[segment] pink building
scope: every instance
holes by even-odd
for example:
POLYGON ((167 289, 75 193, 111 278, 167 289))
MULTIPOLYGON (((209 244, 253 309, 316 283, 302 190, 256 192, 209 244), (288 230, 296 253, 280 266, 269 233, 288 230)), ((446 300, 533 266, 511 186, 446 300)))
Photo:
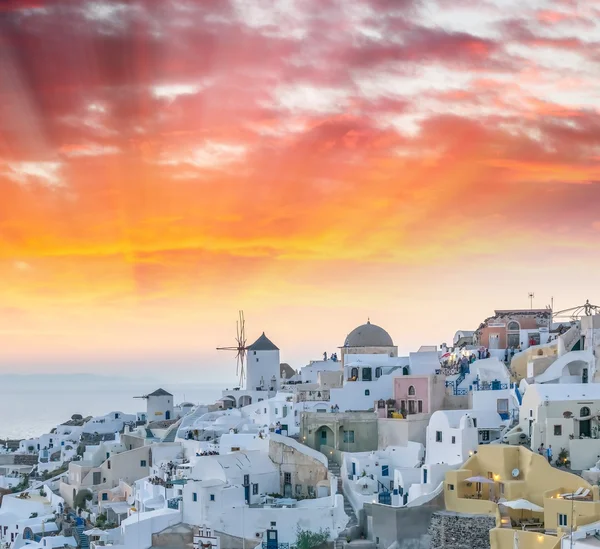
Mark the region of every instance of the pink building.
POLYGON ((440 409, 442 409, 445 395, 445 377, 437 375, 409 375, 394 378, 394 397, 393 401, 381 401, 377 403, 376 407, 379 417, 384 418, 391 417, 392 413, 397 412, 404 415, 425 414, 431 414, 440 409))

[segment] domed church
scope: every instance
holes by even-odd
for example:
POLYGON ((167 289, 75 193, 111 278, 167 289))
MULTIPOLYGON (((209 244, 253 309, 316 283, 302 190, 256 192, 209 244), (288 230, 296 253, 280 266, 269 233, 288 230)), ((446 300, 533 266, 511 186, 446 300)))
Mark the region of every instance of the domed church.
POLYGON ((343 365, 345 355, 378 354, 385 354, 390 357, 398 357, 398 347, 394 345, 393 341, 388 332, 379 326, 372 324, 369 319, 366 324, 359 326, 350 332, 346 338, 343 347, 341 347, 342 363, 343 365))

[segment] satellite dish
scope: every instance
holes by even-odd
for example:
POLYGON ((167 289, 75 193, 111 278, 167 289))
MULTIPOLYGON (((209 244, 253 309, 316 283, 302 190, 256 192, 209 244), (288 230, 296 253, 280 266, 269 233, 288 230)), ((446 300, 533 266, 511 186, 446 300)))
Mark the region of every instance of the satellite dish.
POLYGON ((520 472, 518 468, 514 468, 512 472, 512 476, 513 478, 517 478, 519 476, 520 472))

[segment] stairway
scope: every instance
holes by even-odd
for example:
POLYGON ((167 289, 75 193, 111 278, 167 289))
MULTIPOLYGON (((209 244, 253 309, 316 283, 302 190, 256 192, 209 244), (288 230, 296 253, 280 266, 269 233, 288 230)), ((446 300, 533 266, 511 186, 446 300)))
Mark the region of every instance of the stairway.
POLYGON ((348 499, 343 492, 343 484, 339 465, 332 460, 328 460, 328 469, 331 474, 337 477, 338 481, 338 492, 343 496, 344 506, 344 510, 349 519, 345 529, 339 535, 334 544, 334 549, 342 549, 346 541, 350 529, 355 526, 358 526, 358 521, 354 511, 348 499))

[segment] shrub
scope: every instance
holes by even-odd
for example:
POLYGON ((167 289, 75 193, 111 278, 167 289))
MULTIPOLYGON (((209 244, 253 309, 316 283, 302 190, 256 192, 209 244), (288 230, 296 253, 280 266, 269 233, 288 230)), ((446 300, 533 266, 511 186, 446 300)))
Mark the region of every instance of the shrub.
POLYGON ((91 501, 93 497, 92 493, 86 489, 81 489, 77 494, 74 500, 74 507, 78 509, 86 509, 87 501, 91 501))
POLYGON ((313 532, 306 530, 302 530, 298 524, 296 532, 297 539, 296 540, 296 549, 313 549, 327 542, 329 538, 330 533, 329 529, 320 529, 319 532, 313 532))

